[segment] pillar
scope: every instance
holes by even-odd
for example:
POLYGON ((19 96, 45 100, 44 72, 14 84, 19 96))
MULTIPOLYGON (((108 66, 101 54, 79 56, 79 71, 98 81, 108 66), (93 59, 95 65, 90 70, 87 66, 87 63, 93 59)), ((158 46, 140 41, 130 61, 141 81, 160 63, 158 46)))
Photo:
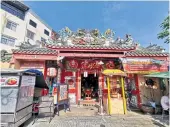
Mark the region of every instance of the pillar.
POLYGON ((141 100, 139 86, 139 79, 137 74, 134 75, 134 76, 136 87, 136 93, 138 106, 140 109, 141 105, 141 100))
POLYGON ((78 102, 81 98, 81 72, 78 70, 76 74, 76 102, 78 105, 78 102))

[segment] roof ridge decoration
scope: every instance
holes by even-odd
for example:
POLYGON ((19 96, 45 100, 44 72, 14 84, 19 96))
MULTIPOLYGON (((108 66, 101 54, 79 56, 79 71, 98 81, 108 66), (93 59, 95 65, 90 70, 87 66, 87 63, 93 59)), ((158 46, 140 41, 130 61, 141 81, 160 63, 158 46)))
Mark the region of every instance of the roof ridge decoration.
POLYGON ((126 46, 136 45, 136 44, 133 39, 131 35, 127 34, 126 33, 125 39, 121 39, 119 36, 115 41, 114 36, 115 38, 115 32, 113 30, 109 29, 108 29, 103 33, 99 33, 101 32, 97 29, 88 30, 84 29, 78 29, 78 30, 74 32, 67 27, 64 28, 58 31, 58 35, 56 39, 52 38, 52 37, 48 39, 49 40, 45 43, 49 44, 61 46, 63 45, 64 46, 69 45, 73 46, 78 45, 84 45, 88 46, 95 45, 105 46, 118 45, 121 47, 126 46))
POLYGON ((138 47, 136 51, 137 52, 153 52, 151 53, 157 52, 155 53, 161 52, 161 53, 165 52, 165 49, 161 46, 156 45, 158 44, 154 44, 150 43, 150 45, 146 47, 138 46, 138 47))

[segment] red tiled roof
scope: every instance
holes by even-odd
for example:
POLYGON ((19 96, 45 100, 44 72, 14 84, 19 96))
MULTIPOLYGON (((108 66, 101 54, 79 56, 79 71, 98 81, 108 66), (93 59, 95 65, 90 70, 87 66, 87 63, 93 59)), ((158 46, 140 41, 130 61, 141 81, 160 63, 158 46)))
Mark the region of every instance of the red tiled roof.
MULTIPOLYGON (((49 45, 49 48, 43 48, 27 49, 14 49, 12 50, 14 54, 40 54, 44 55, 42 54, 51 55, 57 55, 58 53, 56 49, 49 49, 50 47, 49 45)), ((151 51, 150 52, 148 51, 139 51, 135 50, 137 51, 130 51, 125 54, 125 56, 144 56, 148 57, 155 56, 153 57, 158 56, 163 56, 168 57, 169 55, 169 53, 165 52, 159 52, 153 51, 155 52, 151 51)), ((88 47, 90 46, 86 47, 88 46, 81 47, 83 46, 56 46, 58 47, 54 47, 52 48, 64 49, 68 49, 68 50, 73 48, 86 49, 105 49, 120 50, 130 50, 130 47, 129 48, 125 47, 127 48, 117 47, 101 47, 97 46, 91 47, 92 46, 88 47)), ((132 48, 131 46, 131 49, 135 48, 134 47, 132 48)))
POLYGON ((169 56, 169 53, 165 52, 158 52, 154 51, 156 52, 150 51, 152 52, 146 51, 130 51, 132 52, 128 52, 127 51, 126 56, 165 56, 165 57, 169 56))
POLYGON ((54 50, 46 48, 36 48, 34 49, 14 49, 11 51, 15 54, 45 54, 52 55, 56 55, 59 53, 55 50, 54 50))

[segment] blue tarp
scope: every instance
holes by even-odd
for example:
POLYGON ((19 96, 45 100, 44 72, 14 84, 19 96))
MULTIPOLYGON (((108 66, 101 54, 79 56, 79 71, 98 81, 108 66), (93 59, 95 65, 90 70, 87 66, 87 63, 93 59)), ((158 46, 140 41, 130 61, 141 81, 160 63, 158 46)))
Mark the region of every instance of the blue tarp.
POLYGON ((44 74, 40 71, 35 69, 29 69, 24 72, 36 73, 34 74, 41 76, 44 74))

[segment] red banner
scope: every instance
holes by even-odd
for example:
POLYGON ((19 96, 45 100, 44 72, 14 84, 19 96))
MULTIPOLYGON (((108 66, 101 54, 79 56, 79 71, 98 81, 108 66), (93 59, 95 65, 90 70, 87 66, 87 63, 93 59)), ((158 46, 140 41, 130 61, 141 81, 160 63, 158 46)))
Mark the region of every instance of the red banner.
POLYGON ((151 59, 128 59, 126 60, 128 61, 124 62, 123 63, 124 70, 128 72, 129 73, 148 73, 159 72, 163 72, 167 71, 167 65, 166 61, 156 61, 157 63, 151 59))
POLYGON ((84 70, 94 70, 109 69, 114 69, 115 67, 115 65, 113 61, 106 61, 102 62, 104 61, 94 60, 93 61, 87 60, 78 60, 80 61, 76 60, 68 60, 66 67, 68 69, 79 69, 77 68, 84 70), (104 64, 101 64, 102 63, 104 64))

